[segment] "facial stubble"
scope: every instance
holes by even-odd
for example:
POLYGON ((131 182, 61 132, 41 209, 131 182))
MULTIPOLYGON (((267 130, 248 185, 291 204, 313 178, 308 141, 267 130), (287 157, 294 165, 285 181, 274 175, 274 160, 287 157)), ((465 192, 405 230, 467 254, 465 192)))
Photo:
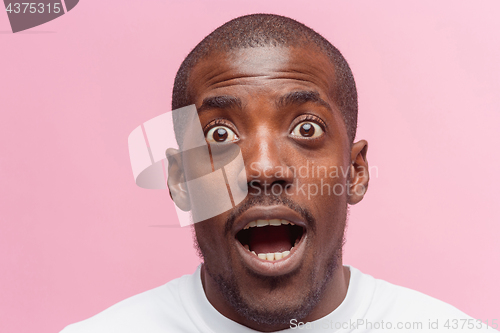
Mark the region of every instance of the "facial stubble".
MULTIPOLYGON (((232 270, 226 271, 222 274, 214 271, 210 259, 206 254, 210 252, 205 250, 198 240, 193 229, 194 246, 203 263, 205 271, 213 280, 226 301, 239 315, 259 325, 272 326, 288 326, 293 318, 299 320, 306 318, 313 311, 324 296, 326 289, 342 259, 343 247, 345 243, 345 235, 348 212, 348 206, 346 205, 346 214, 339 220, 333 222, 342 226, 342 236, 336 239, 333 249, 325 264, 323 276, 319 277, 317 271, 313 269, 309 270, 309 277, 304 281, 317 281, 313 284, 303 285, 298 288, 293 288, 298 292, 293 297, 295 305, 274 302, 266 307, 260 307, 249 301, 243 295, 237 278, 232 270)), ((258 204, 263 205, 282 204, 294 210, 303 216, 311 227, 311 232, 315 231, 316 221, 309 211, 285 197, 253 197, 246 201, 231 213, 226 222, 225 227, 226 233, 230 230, 236 217, 248 208, 258 204)), ((257 275, 247 268, 247 273, 260 281, 261 285, 268 289, 270 293, 290 284, 293 278, 303 270, 303 263, 295 270, 287 274, 274 277, 257 275)))

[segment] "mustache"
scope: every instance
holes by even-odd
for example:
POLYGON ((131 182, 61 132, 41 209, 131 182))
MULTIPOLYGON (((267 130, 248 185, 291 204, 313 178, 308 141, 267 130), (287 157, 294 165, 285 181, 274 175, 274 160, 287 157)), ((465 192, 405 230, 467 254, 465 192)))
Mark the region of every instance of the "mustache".
POLYGON ((257 205, 261 206, 282 205, 287 207, 293 210, 299 214, 308 224, 308 226, 312 231, 316 231, 316 220, 313 216, 311 212, 306 208, 301 206, 292 200, 286 197, 282 196, 275 196, 271 195, 261 196, 256 196, 248 195, 246 199, 237 206, 231 211, 229 216, 226 221, 225 226, 225 235, 228 235, 232 229, 235 221, 237 218, 239 216, 249 209, 257 205))

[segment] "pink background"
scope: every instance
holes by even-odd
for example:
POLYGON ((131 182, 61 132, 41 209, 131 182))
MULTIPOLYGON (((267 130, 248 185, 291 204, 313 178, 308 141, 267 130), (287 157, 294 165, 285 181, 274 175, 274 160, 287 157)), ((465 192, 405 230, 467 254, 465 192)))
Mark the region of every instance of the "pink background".
POLYGON ((448 302, 474 317, 485 320, 500 319, 500 224, 498 220, 500 93, 500 5, 499 1, 402 1, 398 0, 316 1, 243 1, 236 6, 234 0, 205 2, 197 1, 81 1, 71 12, 51 22, 20 34, 11 34, 5 11, 0 12, 0 332, 57 332, 68 324, 88 317, 129 296, 160 285, 180 275, 193 272, 199 261, 193 249, 190 229, 153 227, 174 222, 174 210, 166 191, 140 189, 134 184, 127 149, 127 136, 136 126, 168 110, 174 75, 186 53, 210 31, 231 18, 247 13, 268 12, 290 16, 312 27, 338 46, 351 64, 359 89, 360 116, 358 137, 370 141, 369 162, 379 170, 373 177, 365 200, 351 210, 344 262, 382 279, 413 288, 448 302))

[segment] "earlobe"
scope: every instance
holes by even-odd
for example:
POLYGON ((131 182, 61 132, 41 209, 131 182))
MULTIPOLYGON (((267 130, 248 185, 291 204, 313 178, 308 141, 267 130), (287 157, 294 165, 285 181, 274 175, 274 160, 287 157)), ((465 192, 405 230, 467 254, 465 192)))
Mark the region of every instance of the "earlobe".
POLYGON ((187 186, 181 160, 181 154, 179 150, 172 148, 166 149, 166 155, 168 162, 168 172, 167 185, 172 199, 176 205, 180 209, 184 211, 188 211, 192 209, 191 208, 187 186))
POLYGON ((351 168, 349 184, 348 201, 349 204, 354 205, 362 200, 367 190, 369 181, 369 171, 368 164, 366 156, 368 147, 368 143, 364 140, 361 140, 353 144, 351 152, 351 160, 352 162, 350 168, 351 168))

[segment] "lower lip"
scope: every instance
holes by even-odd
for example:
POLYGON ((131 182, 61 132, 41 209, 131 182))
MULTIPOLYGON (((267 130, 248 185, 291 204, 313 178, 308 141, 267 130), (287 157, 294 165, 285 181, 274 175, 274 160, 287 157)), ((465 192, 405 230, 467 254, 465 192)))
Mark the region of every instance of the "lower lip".
POLYGON ((265 276, 278 276, 290 273, 299 266, 305 254, 305 245, 307 238, 307 234, 304 232, 298 244, 290 250, 290 254, 280 260, 272 261, 265 260, 260 258, 244 248, 242 244, 236 239, 235 240, 237 244, 237 248, 246 266, 257 274, 265 276))

